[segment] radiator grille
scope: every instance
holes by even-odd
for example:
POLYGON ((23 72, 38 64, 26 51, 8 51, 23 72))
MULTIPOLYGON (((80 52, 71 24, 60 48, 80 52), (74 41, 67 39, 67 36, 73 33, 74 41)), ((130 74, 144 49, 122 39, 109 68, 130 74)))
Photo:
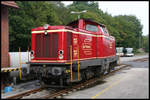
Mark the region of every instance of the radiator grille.
POLYGON ((45 35, 43 34, 37 34, 36 37, 35 42, 36 40, 35 44, 36 46, 35 49, 36 47, 35 52, 35 57, 48 58, 56 58, 58 54, 57 55, 58 51, 58 34, 56 33, 53 33, 45 35))

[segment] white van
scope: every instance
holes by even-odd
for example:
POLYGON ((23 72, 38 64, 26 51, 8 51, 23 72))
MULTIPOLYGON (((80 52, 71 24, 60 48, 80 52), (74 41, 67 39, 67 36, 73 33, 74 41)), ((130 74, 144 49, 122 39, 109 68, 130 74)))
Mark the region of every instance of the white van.
POLYGON ((134 48, 125 48, 127 51, 128 52, 124 55, 129 57, 130 55, 130 57, 133 56, 134 56, 133 49, 134 48))
POLYGON ((116 47, 116 55, 119 55, 119 48, 120 50, 120 56, 124 56, 123 49, 123 47, 116 47))

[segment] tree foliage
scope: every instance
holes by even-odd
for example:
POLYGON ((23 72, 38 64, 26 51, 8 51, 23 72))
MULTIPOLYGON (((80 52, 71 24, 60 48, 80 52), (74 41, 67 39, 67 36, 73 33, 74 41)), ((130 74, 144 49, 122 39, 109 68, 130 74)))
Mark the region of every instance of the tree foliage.
POLYGON ((148 52, 149 52, 149 35, 141 37, 143 38, 143 40, 142 45, 143 43, 142 47, 142 49, 143 47, 145 51, 148 52))
POLYGON ((65 25, 70 22, 77 19, 79 15, 75 14, 72 14, 69 12, 74 11, 78 11, 87 10, 87 12, 82 14, 80 14, 80 18, 89 18, 94 20, 99 23, 105 24, 110 34, 116 38, 116 46, 131 47, 135 49, 139 48, 139 38, 144 39, 146 38, 141 38, 142 36, 142 29, 143 27, 137 17, 133 15, 120 15, 112 17, 111 15, 106 12, 103 12, 100 8, 99 10, 98 2, 96 1, 73 1, 72 5, 67 6, 63 6, 65 5, 59 1, 40 1, 36 2, 32 1, 16 1, 17 5, 19 6, 19 10, 15 10, 9 9, 9 21, 10 47, 10 51, 18 51, 18 47, 21 47, 23 51, 27 50, 28 45, 30 48, 31 44, 31 29, 35 28, 36 27, 42 26, 47 23, 51 25, 65 25))

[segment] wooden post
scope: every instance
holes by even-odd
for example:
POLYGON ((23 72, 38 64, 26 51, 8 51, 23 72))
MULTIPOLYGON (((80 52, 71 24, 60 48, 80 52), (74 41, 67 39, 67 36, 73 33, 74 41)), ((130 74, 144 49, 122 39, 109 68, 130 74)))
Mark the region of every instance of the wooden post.
POLYGON ((21 48, 19 46, 19 66, 20 78, 21 80, 21 48))
POLYGON ((119 66, 120 64, 120 46, 119 48, 119 66))
POLYGON ((29 45, 28 47, 28 63, 29 61, 29 45))

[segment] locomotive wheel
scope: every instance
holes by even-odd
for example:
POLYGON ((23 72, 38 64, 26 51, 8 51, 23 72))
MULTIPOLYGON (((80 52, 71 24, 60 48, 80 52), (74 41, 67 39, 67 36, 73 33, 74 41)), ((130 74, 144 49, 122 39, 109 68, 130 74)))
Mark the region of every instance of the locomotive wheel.
POLYGON ((110 73, 111 69, 109 65, 109 68, 107 70, 108 73, 110 73))
POLYGON ((46 84, 42 81, 40 81, 40 85, 43 86, 46 84))
POLYGON ((82 72, 81 73, 82 81, 85 81, 86 79, 86 75, 84 71, 82 72))
POLYGON ((112 62, 110 67, 112 71, 113 69, 114 71, 115 66, 117 65, 117 61, 113 62, 112 62))
POLYGON ((105 72, 110 73, 110 64, 108 62, 106 65, 105 63, 105 68, 106 68, 105 72))
POLYGON ((101 73, 101 67, 97 68, 95 68, 93 72, 94 72, 94 77, 98 77, 104 73, 101 73))

